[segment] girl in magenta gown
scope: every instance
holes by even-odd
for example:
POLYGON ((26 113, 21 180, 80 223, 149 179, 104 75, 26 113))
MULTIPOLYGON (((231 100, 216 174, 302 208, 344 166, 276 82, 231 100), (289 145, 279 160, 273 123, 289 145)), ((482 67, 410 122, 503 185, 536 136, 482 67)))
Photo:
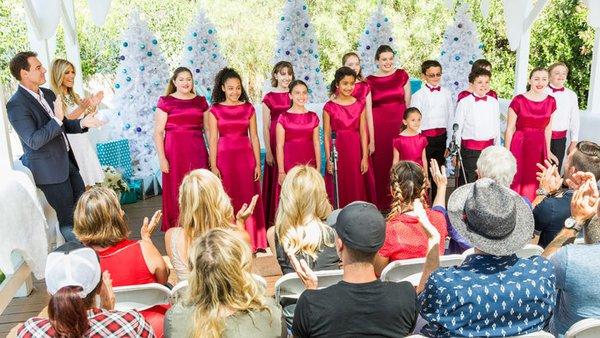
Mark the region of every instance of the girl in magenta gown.
POLYGON ((276 189, 278 185, 278 170, 276 158, 276 125, 280 114, 287 111, 291 106, 291 102, 288 89, 290 82, 294 80, 294 74, 292 64, 286 61, 279 61, 273 68, 272 73, 271 84, 274 89, 265 95, 262 102, 263 132, 266 154, 262 189, 263 203, 264 201, 266 223, 268 227, 274 223, 276 206, 276 189))
POLYGON ((552 114, 556 109, 556 102, 554 98, 546 93, 545 89, 548 84, 548 71, 543 68, 536 68, 531 72, 529 80, 530 90, 524 94, 517 95, 510 103, 509 108, 507 126, 505 137, 505 144, 515 157, 517 164, 517 171, 511 187, 516 192, 533 202, 538 185, 536 174, 538 170, 537 163, 543 163, 546 158, 557 164, 558 160, 550 151, 552 128, 550 122, 552 114))
POLYGON ((377 50, 375 55, 378 66, 378 70, 376 74, 367 77, 367 82, 371 88, 374 131, 375 151, 372 155, 372 159, 376 184, 375 189, 378 195, 377 206, 381 211, 390 209, 391 198, 389 185, 390 179, 390 171, 392 164, 392 141, 398 134, 402 125, 403 114, 410 102, 410 86, 409 77, 406 71, 394 68, 394 53, 390 46, 382 45, 377 50))
POLYGON ((176 69, 169 82, 165 96, 160 96, 156 109, 154 138, 162 173, 162 205, 163 217, 161 230, 165 231, 172 227, 178 226, 179 211, 178 202, 179 187, 185 175, 192 170, 202 168, 208 168, 208 156, 203 135, 203 116, 208 107, 206 99, 202 96, 197 96, 194 92, 192 73, 185 66, 176 69))
POLYGON ((371 89, 369 85, 365 80, 362 74, 361 60, 356 52, 347 52, 342 58, 342 65, 351 68, 356 74, 356 80, 352 96, 359 100, 364 101, 368 134, 369 150, 369 155, 371 155, 375 150, 373 121, 371 89))
MULTIPOLYGON (((323 120, 324 136, 327 165, 327 177, 328 185, 333 183, 333 163, 330 157, 332 131, 336 133, 336 147, 338 155, 337 165, 338 191, 339 199, 338 208, 342 208, 351 202, 359 200, 372 202, 376 199, 373 172, 369 170, 370 164, 368 153, 368 138, 365 105, 364 100, 360 100, 352 96, 356 75, 355 71, 347 67, 342 67, 336 71, 334 79, 330 86, 332 93, 337 91, 336 98, 327 102, 323 109, 323 120)), ((330 200, 334 201, 336 196, 330 196, 330 200)))
POLYGON ((393 139, 393 163, 394 165, 400 161, 413 161, 422 167, 427 178, 428 168, 426 158, 427 137, 423 135, 419 132, 421 124, 421 113, 416 107, 410 107, 405 112, 403 118, 403 125, 401 133, 393 139))
POLYGON ((207 120, 209 135, 210 165, 211 171, 221 178, 225 190, 231 199, 234 210, 237 213, 244 203, 249 203, 254 195, 259 195, 253 214, 245 221, 245 228, 251 238, 254 251, 267 247, 264 214, 260 192, 260 160, 255 111, 242 85, 241 78, 235 70, 226 67, 217 74, 213 91, 213 104, 209 111, 207 120))
POLYGON ((292 107, 287 111, 281 114, 278 119, 276 128, 277 146, 278 177, 277 192, 277 200, 279 196, 280 187, 284 179, 287 172, 297 165, 311 165, 320 171, 320 158, 319 119, 316 113, 309 111, 305 108, 308 98, 308 87, 302 80, 295 80, 289 86, 289 91, 292 103, 292 107))

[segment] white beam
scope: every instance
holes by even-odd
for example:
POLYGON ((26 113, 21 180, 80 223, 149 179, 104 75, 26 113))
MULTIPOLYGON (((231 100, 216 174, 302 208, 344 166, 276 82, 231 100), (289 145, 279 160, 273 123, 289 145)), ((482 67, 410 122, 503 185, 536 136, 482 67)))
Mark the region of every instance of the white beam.
POLYGON ((527 31, 530 30, 533 24, 545 6, 548 2, 548 0, 538 0, 533 8, 529 14, 525 19, 523 25, 523 31, 527 31))
MULTIPOLYGON (((515 72, 515 78, 514 95, 516 95, 525 92, 527 83, 529 61, 530 47, 530 27, 524 31, 519 42, 519 46, 517 50, 515 72)), ((522 16, 528 17, 532 10, 532 0, 521 0, 527 3, 525 5, 525 10, 522 16)))
POLYGON ((78 42, 76 24, 76 20, 73 1, 71 0, 62 0, 62 14, 65 39, 65 43, 67 58, 75 67, 75 81, 74 86, 75 92, 83 96, 85 95, 83 88, 83 81, 79 46, 78 42))
POLYGON ((600 115, 600 28, 595 28, 595 36, 592 59, 592 64, 591 68, 589 89, 587 105, 587 111, 592 114, 596 114, 600 115))

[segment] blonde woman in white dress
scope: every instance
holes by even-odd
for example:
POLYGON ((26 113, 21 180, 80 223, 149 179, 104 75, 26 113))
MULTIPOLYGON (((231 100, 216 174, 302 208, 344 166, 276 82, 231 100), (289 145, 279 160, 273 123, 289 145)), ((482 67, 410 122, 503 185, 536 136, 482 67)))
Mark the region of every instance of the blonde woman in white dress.
MULTIPOLYGON (((62 98, 63 108, 65 115, 68 119, 81 119, 87 115, 96 113, 99 104, 103 98, 103 92, 101 91, 88 98, 81 99, 77 93, 73 90, 75 75, 75 69, 72 63, 64 59, 55 59, 51 65, 51 83, 52 89, 56 94, 62 98)), ((67 136, 77 163, 86 188, 93 186, 97 183, 101 183, 104 179, 104 173, 100 165, 96 152, 89 139, 87 133, 69 134, 67 136)))

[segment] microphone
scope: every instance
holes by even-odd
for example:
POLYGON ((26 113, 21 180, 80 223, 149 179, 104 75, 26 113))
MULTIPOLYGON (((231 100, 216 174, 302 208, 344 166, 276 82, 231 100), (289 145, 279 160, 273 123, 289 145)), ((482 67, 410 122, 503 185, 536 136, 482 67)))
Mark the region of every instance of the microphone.
POLYGON ((332 144, 335 144, 336 140, 336 133, 337 132, 333 131, 332 130, 331 135, 332 144))
POLYGON ((455 133, 458 129, 459 127, 459 124, 458 123, 454 123, 452 127, 452 129, 455 133))

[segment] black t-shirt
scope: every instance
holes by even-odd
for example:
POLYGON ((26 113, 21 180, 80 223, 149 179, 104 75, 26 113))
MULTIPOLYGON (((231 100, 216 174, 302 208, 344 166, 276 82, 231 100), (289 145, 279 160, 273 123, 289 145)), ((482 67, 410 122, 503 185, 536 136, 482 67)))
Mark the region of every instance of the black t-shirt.
POLYGON ((300 296, 295 310, 292 329, 294 337, 402 337, 409 335, 415 327, 418 311, 416 292, 413 286, 407 282, 383 282, 379 280, 367 283, 355 284, 342 281, 335 285, 319 290, 307 290, 300 296))

